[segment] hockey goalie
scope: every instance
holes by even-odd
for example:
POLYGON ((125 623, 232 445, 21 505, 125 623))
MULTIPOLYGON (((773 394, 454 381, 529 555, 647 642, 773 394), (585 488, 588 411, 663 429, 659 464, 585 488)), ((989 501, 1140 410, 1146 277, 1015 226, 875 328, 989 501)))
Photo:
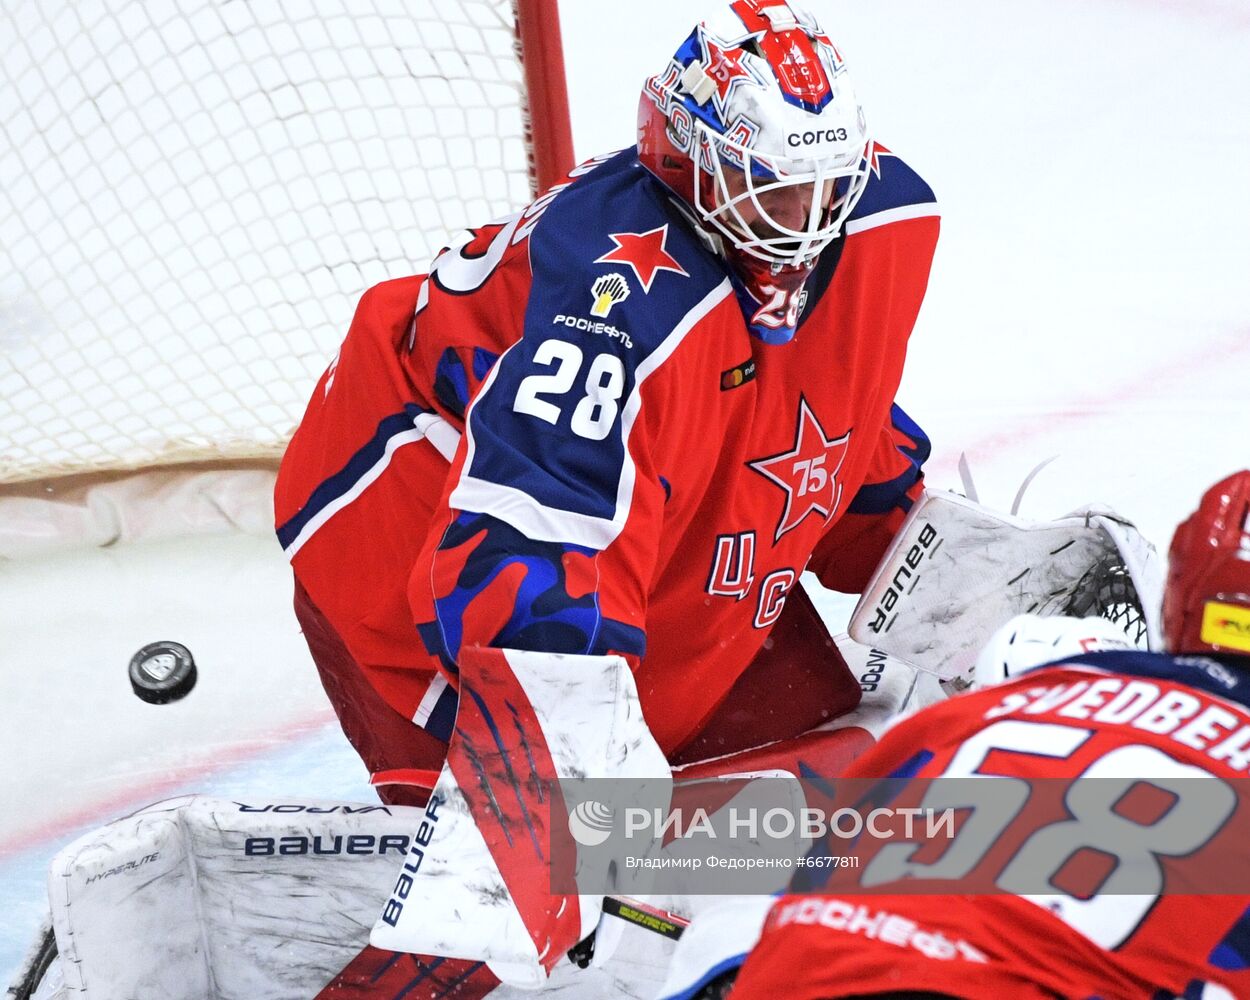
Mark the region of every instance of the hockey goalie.
POLYGON ((519 214, 483 226, 436 258, 428 274, 385 283, 367 292, 285 455, 275 493, 278 533, 296 576, 296 608, 330 699, 388 803, 443 802, 436 829, 400 879, 371 938, 377 947, 483 963, 504 982, 536 986, 600 923, 594 895, 551 895, 547 885, 552 783, 577 778, 666 781, 670 766, 795 735, 855 706, 860 689, 846 669, 783 673, 786 639, 814 616, 794 588, 806 568, 833 590, 859 593, 921 491, 928 439, 894 401, 939 233, 938 207, 926 182, 870 135, 843 56, 811 15, 780 0, 736 0, 716 5, 642 87, 636 146, 589 161, 519 214))

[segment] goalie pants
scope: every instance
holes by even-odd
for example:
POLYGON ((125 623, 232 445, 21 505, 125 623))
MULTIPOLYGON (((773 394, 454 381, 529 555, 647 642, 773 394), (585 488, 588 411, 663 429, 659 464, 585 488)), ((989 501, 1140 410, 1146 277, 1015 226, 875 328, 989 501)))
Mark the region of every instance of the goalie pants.
POLYGON ((408 578, 427 537, 450 465, 447 457, 404 416, 404 398, 384 392, 375 380, 358 394, 347 380, 325 403, 318 392, 289 447, 278 476, 275 501, 287 519, 278 531, 295 574, 294 607, 322 684, 348 738, 368 768, 382 799, 391 804, 423 804, 427 793, 422 788, 380 783, 390 772, 413 769, 438 774, 454 722, 457 695, 418 636, 407 599, 408 578))
MULTIPOLYGON (((335 628, 317 607, 297 579, 295 585, 294 608, 326 694, 337 715, 343 732, 375 779, 391 772, 414 769, 435 773, 441 768, 448 745, 391 707, 368 681, 364 671, 351 655, 335 628)), ((374 786, 385 804, 423 806, 428 798, 428 789, 420 785, 388 783, 374 786)))
MULTIPOLYGON (((675 764, 688 764, 795 737, 855 707, 859 693, 856 683, 827 636, 818 615, 801 589, 796 590, 775 630, 776 641, 761 652, 698 737, 673 758, 675 764), (783 703, 768 694, 777 690, 787 693, 783 703), (797 704, 788 697, 798 692, 802 694, 797 704)), ((390 706, 367 680, 365 670, 356 662, 336 630, 297 580, 295 586, 294 609, 326 693, 339 719, 342 730, 374 778, 396 772, 418 770, 437 772, 446 756, 447 744, 390 706)), ((391 805, 424 805, 428 796, 425 786, 386 782, 375 786, 382 801, 391 805)))

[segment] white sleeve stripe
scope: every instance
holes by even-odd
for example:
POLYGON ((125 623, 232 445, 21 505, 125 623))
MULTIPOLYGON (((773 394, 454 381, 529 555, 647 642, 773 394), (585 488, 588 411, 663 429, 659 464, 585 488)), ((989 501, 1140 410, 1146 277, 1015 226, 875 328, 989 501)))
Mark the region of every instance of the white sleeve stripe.
POLYGON ((418 726, 425 727, 441 696, 448 686, 448 682, 442 673, 437 673, 434 677, 421 700, 411 720, 418 726))
POLYGON ((861 218, 848 221, 845 226, 845 231, 848 236, 895 222, 941 215, 936 201, 902 206, 875 213, 861 218))
POLYGON ((461 437, 460 433, 447 420, 435 413, 423 413, 414 420, 414 425, 418 431, 422 432, 443 458, 450 463, 454 458, 461 437))
POLYGON ((606 519, 545 506, 518 488, 493 483, 465 475, 461 479, 449 499, 450 506, 457 510, 488 514, 512 526, 529 538, 537 541, 575 544, 598 550, 605 548, 615 536, 612 527, 615 522, 606 519))
MULTIPOLYGON (((641 407, 642 385, 674 352, 688 333, 718 305, 733 294, 732 286, 726 277, 684 315, 660 344, 636 369, 634 387, 622 410, 621 431, 624 458, 618 485, 614 516, 610 519, 548 507, 520 490, 470 476, 474 448, 471 414, 467 422, 468 454, 461 478, 449 498, 449 505, 455 509, 488 514, 506 522, 528 537, 537 541, 573 543, 597 550, 605 549, 622 531, 629 515, 636 478, 636 469, 629 445, 632 429, 641 407)), ((499 368, 499 362, 476 398, 481 399, 489 389, 499 368)))

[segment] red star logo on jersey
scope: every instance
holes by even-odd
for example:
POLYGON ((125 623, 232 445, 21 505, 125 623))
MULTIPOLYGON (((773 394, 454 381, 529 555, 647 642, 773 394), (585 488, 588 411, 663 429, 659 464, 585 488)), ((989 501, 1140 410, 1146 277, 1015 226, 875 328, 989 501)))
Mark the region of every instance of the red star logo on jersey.
POLYGON ((668 228, 666 224, 658 228, 644 233, 626 233, 610 234, 610 239, 617 245, 614 249, 597 259, 594 263, 622 263, 631 266, 645 294, 649 292, 658 271, 670 271, 683 276, 689 276, 674 257, 666 251, 668 228))
POLYGON ((745 51, 735 53, 723 48, 705 34, 703 39, 707 57, 705 71, 716 85, 716 107, 723 112, 731 92, 740 80, 754 82, 754 77, 742 61, 745 51))
POLYGON ((786 492, 784 508, 775 533, 774 542, 779 541, 784 534, 796 527, 812 512, 820 514, 825 522, 832 517, 840 502, 842 490, 837 478, 849 444, 850 432, 834 439, 828 438, 805 398, 801 396, 794 445, 789 451, 767 458, 746 463, 786 492))

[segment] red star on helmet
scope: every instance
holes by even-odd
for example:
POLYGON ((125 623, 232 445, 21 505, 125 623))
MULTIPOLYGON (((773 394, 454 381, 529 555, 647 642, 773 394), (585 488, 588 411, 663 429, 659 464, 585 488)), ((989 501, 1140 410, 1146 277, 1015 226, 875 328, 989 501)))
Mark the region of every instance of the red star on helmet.
POLYGON ((594 263, 623 263, 632 268, 645 294, 649 292, 658 271, 669 271, 688 277, 688 273, 666 249, 668 224, 644 233, 624 233, 610 234, 610 239, 617 245, 614 249, 597 259, 594 263))
POLYGON ((801 396, 794 445, 789 451, 767 458, 746 463, 786 492, 785 505, 775 533, 774 543, 814 512, 820 514, 826 522, 832 517, 840 502, 842 490, 837 478, 849 444, 850 432, 834 439, 828 438, 805 398, 801 396))
POLYGON ((754 77, 742 63, 745 52, 741 50, 734 52, 720 46, 710 36, 704 35, 703 38, 708 59, 705 71, 715 84, 717 91, 717 107, 723 111, 731 91, 739 80, 753 81, 754 77))
POLYGON ((835 73, 840 71, 845 66, 845 61, 840 51, 827 34, 820 31, 813 31, 812 36, 815 41, 827 47, 831 51, 833 58, 833 66, 835 73))

